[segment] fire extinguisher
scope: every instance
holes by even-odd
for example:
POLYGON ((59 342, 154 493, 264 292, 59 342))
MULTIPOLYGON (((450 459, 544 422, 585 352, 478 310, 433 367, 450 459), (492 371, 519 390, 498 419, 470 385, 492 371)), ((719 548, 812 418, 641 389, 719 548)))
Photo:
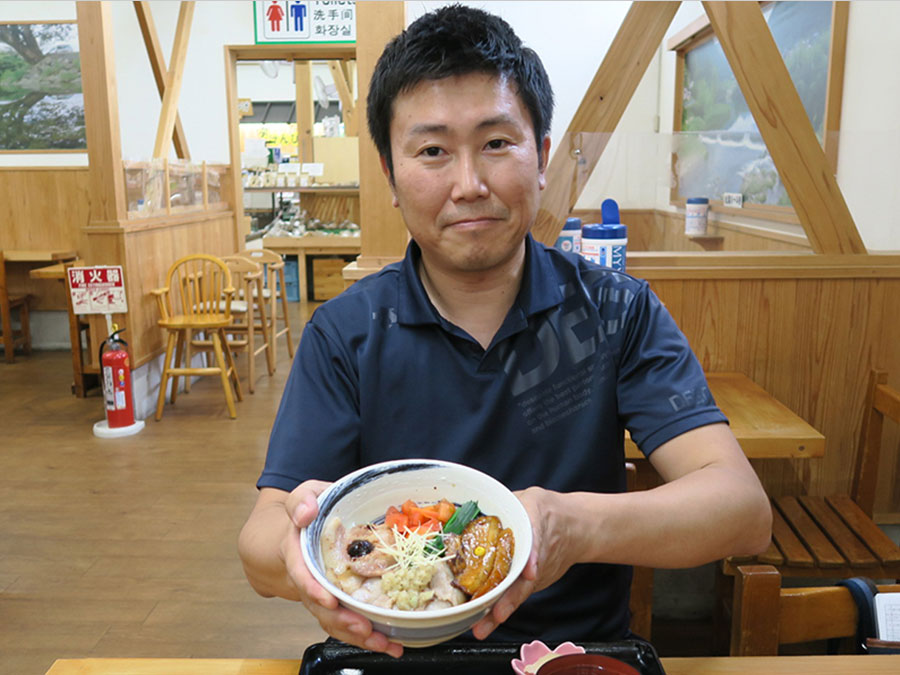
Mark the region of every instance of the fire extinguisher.
POLYGON ((134 425, 134 407, 129 355, 126 349, 127 343, 118 336, 124 329, 116 330, 100 344, 99 353, 103 378, 103 388, 106 407, 106 414, 108 426, 112 428, 124 427, 134 425), (106 352, 103 347, 109 347, 106 352))

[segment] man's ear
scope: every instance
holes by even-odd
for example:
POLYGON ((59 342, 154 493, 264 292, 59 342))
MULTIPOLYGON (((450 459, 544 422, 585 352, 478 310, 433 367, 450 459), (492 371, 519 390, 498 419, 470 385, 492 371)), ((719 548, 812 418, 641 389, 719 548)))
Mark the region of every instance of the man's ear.
POLYGON ((381 155, 379 157, 382 171, 387 180, 393 196, 392 206, 399 207, 399 203, 396 192, 393 178, 390 169, 388 168, 387 159, 385 156, 381 155))
POLYGON ((551 142, 549 136, 545 136, 541 144, 539 151, 540 155, 539 174, 539 187, 542 191, 546 186, 546 174, 549 158, 549 154, 551 142))

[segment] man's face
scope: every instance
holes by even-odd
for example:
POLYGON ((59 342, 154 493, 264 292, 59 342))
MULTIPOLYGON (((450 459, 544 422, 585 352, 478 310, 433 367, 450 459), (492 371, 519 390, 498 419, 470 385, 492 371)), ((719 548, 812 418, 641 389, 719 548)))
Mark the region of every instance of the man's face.
POLYGON ((395 99, 390 134, 394 172, 393 193, 411 235, 422 249, 424 263, 451 274, 487 272, 502 266, 524 252, 524 238, 535 220, 541 191, 544 187, 549 138, 537 149, 531 117, 512 85, 497 76, 476 73, 423 82, 395 99))

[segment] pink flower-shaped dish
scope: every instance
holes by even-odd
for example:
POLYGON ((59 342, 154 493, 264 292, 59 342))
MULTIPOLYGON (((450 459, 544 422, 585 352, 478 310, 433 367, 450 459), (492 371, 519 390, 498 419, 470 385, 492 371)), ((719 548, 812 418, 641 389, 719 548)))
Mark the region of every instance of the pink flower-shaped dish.
POLYGON ((548 661, 559 656, 585 653, 585 649, 570 642, 564 642, 551 651, 544 642, 536 641, 522 645, 520 649, 520 659, 513 659, 510 664, 517 675, 532 675, 537 672, 542 665, 548 661))

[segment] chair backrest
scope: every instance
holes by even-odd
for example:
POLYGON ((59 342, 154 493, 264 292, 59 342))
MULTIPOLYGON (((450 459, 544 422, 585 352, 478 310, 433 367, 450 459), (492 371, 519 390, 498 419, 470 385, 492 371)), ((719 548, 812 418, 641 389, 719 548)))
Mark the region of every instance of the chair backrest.
POLYGON ((237 255, 247 258, 261 264, 267 265, 271 265, 276 268, 284 265, 284 261, 281 255, 269 249, 250 249, 239 252, 237 255))
MULTIPOLYGON (((847 587, 835 585, 797 588, 781 588, 782 577, 775 567, 767 565, 739 566, 737 575, 731 651, 732 656, 753 656, 776 655, 780 644, 792 644, 855 636, 859 617, 857 607, 847 587)), ((879 592, 900 592, 900 585, 878 586, 879 592)))
POLYGON ((887 373, 879 370, 870 371, 867 393, 852 485, 850 496, 865 513, 872 517, 875 499, 884 421, 885 416, 900 424, 900 392, 887 385, 887 373))
POLYGON ((170 314, 192 317, 211 314, 223 314, 229 319, 231 315, 231 302, 234 292, 230 270, 221 258, 203 253, 180 258, 170 268, 167 275, 167 303, 170 314))

